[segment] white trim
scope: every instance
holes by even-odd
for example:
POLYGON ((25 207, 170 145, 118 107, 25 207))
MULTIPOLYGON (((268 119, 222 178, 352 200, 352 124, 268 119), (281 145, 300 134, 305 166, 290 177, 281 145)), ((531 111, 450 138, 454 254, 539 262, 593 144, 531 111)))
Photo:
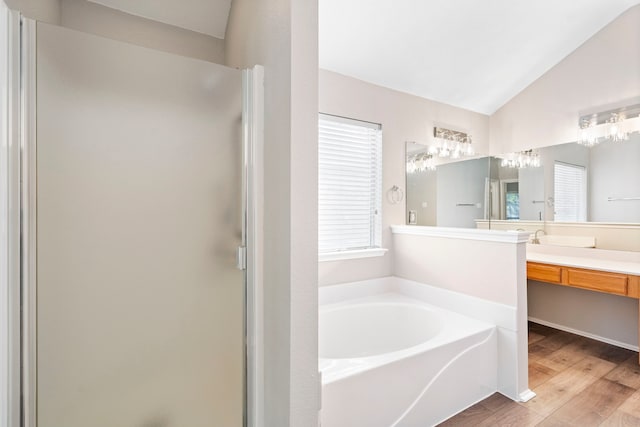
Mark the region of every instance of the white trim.
POLYGON ((7 26, 3 28, 2 43, 3 78, 0 103, 3 116, 1 119, 3 132, 0 136, 0 160, 2 164, 0 182, 0 273, 0 323, 6 326, 0 330, 0 427, 19 427, 21 419, 20 394, 20 206, 20 82, 20 12, 10 10, 2 3, 2 21, 7 26))
POLYGON ((371 248, 367 249, 349 250, 332 252, 322 253, 318 254, 318 261, 321 262, 365 258, 373 257, 384 256, 388 249, 382 248, 371 248))
POLYGON ((521 243, 525 243, 529 240, 530 232, 515 231, 507 230, 493 230, 466 228, 455 228, 443 227, 421 226, 391 225, 392 234, 404 234, 446 238, 486 241, 516 244, 521 243))
POLYGON ((546 225, 552 227, 571 227, 592 228, 596 227, 601 228, 609 228, 632 229, 640 229, 640 223, 617 223, 595 222, 564 222, 548 221, 546 225))
POLYGON ((618 223, 596 222, 565 222, 530 220, 493 220, 479 219, 475 221, 477 226, 481 224, 509 224, 516 228, 520 228, 524 226, 535 226, 542 229, 545 225, 551 227, 566 227, 571 228, 575 227, 586 228, 604 228, 627 229, 640 229, 640 223, 618 223))
POLYGON ((263 234, 263 162, 263 90, 264 68, 256 65, 252 70, 243 70, 243 130, 246 147, 247 175, 247 191, 246 208, 247 228, 246 232, 247 256, 245 315, 247 348, 246 361, 246 426, 251 427, 264 427, 264 346, 263 313, 263 234))
POLYGON ((21 45, 22 57, 21 71, 22 85, 21 114, 21 170, 22 183, 21 194, 22 222, 21 226, 22 238, 22 281, 21 285, 22 297, 22 352, 23 374, 22 387, 24 427, 37 427, 37 314, 37 265, 36 261, 37 251, 37 241, 36 157, 36 21, 22 17, 22 41, 21 45))
POLYGON ((524 226, 534 226, 538 228, 543 228, 546 221, 536 220, 506 220, 490 219, 492 220, 484 219, 476 219, 475 221, 477 226, 486 224, 488 227, 489 223, 494 224, 498 224, 503 225, 507 224, 512 225, 514 230, 518 228, 522 228, 524 226))
POLYGON ((599 341, 619 347, 630 350, 638 352, 639 351, 639 347, 630 344, 615 340, 604 337, 594 334, 569 327, 552 322, 550 322, 537 318, 529 316, 528 320, 532 322, 547 326, 570 333, 599 341))
POLYGON ((526 389, 525 391, 519 394, 519 401, 522 402, 526 402, 530 400, 536 396, 536 393, 529 389, 526 389))

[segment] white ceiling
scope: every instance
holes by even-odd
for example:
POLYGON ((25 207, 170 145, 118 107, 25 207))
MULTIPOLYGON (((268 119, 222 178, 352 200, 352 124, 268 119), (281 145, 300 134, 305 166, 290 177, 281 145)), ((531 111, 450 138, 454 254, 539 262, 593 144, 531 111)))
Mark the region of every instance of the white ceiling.
POLYGON ((134 15, 212 36, 217 38, 224 39, 231 4, 231 0, 109 0, 88 0, 96 3, 134 15))
POLYGON ((319 0, 319 25, 320 67, 379 85, 490 115, 632 5, 640 4, 640 0, 363 0, 319 0))

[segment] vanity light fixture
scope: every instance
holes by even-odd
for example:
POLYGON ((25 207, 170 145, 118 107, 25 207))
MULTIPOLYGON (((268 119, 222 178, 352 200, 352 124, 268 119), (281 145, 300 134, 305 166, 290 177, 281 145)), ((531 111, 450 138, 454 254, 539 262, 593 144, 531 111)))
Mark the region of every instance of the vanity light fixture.
POLYGON ((432 171, 436 170, 435 159, 433 154, 427 153, 419 153, 409 156, 407 162, 406 169, 408 173, 412 173, 428 171, 432 171))
POLYGON ((629 137, 629 133, 624 127, 625 115, 617 113, 612 113, 610 118, 607 122, 608 126, 607 133, 607 138, 614 142, 627 140, 629 137))
POLYGON ((435 144, 429 145, 429 154, 444 158, 459 158, 465 156, 473 156, 475 153, 473 148, 471 135, 464 132, 438 127, 434 127, 434 132, 435 144))
POLYGON ((596 136, 595 127, 597 124, 597 118, 594 114, 591 118, 582 118, 580 122, 580 128, 578 142, 583 145, 590 147, 597 144, 599 141, 598 137, 596 136))
POLYGON ((635 104, 587 115, 581 116, 579 120, 578 143, 586 146, 591 147, 605 141, 619 142, 628 140, 631 133, 640 132, 640 104, 635 104))
POLYGON ((540 167, 541 163, 539 154, 537 150, 528 150, 515 153, 509 153, 502 159, 501 166, 511 168, 533 168, 540 167))

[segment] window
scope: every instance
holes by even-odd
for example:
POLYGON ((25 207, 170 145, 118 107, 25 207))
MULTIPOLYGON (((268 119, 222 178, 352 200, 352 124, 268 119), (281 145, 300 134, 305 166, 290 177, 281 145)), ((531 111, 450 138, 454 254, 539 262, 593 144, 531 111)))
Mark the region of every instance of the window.
POLYGON ((555 162, 554 167, 554 220, 571 222, 586 221, 586 210, 587 198, 586 167, 559 162, 555 162))
POLYGON ((515 220, 519 219, 519 182, 509 182, 505 184, 505 216, 507 220, 515 220))
POLYGON ((319 119, 319 250, 321 260, 381 255, 385 252, 381 248, 382 136, 381 125, 322 114, 319 119))

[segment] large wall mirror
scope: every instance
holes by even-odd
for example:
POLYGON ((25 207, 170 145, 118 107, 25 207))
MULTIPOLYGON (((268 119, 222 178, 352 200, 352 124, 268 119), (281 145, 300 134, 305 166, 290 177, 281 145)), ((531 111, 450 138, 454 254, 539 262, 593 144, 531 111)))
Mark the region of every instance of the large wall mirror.
POLYGON ((427 146, 413 142, 406 142, 406 157, 407 163, 406 183, 407 223, 417 225, 475 228, 477 219, 488 219, 489 215, 487 204, 489 188, 489 157, 485 157, 443 160, 429 155, 427 146))
POLYGON ((537 150, 540 165, 536 167, 502 167, 500 161, 492 161, 491 179, 500 200, 498 213, 492 212, 491 219, 568 222, 627 223, 640 224, 640 134, 633 134, 629 140, 618 142, 606 142, 590 147, 574 143, 570 143, 545 147, 537 150), (511 208, 511 215, 504 207, 511 208))
POLYGON ((500 229, 505 229, 504 222, 508 222, 511 229, 526 228, 527 223, 531 226, 564 223, 589 223, 626 224, 640 227, 640 134, 634 132, 627 141, 605 142, 589 147, 575 143, 554 145, 517 154, 527 157, 528 166, 518 162, 512 155, 470 158, 443 161, 432 157, 425 168, 427 147, 410 141, 406 145, 407 172, 406 177, 406 218, 408 224, 476 228, 480 224, 503 223, 500 229))

